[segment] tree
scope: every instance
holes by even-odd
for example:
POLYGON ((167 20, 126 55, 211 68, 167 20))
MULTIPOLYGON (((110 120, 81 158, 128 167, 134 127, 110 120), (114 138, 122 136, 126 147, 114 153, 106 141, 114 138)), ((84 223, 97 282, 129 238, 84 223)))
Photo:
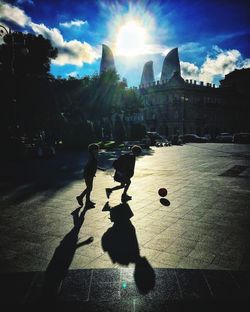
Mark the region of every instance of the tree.
POLYGON ((116 117, 114 125, 114 140, 119 144, 123 142, 125 138, 125 131, 121 117, 118 115, 116 115, 116 117))
POLYGON ((0 73, 1 95, 0 118, 0 134, 2 141, 7 145, 11 142, 20 140, 20 137, 27 133, 31 136, 35 136, 36 133, 47 128, 51 129, 51 125, 55 124, 57 113, 53 90, 53 81, 52 77, 49 73, 51 59, 57 57, 57 49, 53 48, 49 40, 45 39, 40 35, 26 34, 19 32, 13 32, 5 35, 3 38, 4 43, 0 45, 0 73))
POLYGON ((146 130, 145 125, 138 123, 137 124, 133 124, 131 127, 131 138, 129 139, 134 140, 141 140, 144 136, 145 138, 146 132, 146 130))
POLYGON ((125 116, 129 116, 139 112, 143 107, 143 103, 141 98, 139 96, 134 89, 126 89, 126 92, 124 92, 122 104, 122 108, 124 112, 125 116))
POLYGON ((29 33, 25 34, 21 32, 11 32, 13 33, 6 34, 3 39, 4 43, 0 47, 0 74, 5 75, 9 73, 23 76, 30 75, 34 76, 39 75, 48 75, 50 70, 50 65, 51 59, 55 59, 58 53, 57 49, 52 47, 51 42, 47 39, 46 39, 41 35, 37 36, 29 33))

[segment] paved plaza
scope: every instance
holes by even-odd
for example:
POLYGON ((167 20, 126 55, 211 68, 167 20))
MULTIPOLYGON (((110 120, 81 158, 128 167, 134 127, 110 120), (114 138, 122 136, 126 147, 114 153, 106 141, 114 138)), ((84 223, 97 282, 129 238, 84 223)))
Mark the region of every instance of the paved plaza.
MULTIPOLYGON (((100 272, 114 280, 109 282, 119 285, 119 296, 113 298, 114 291, 109 299, 120 306, 113 311, 137 311, 132 301, 117 302, 128 289, 127 284, 134 288, 133 274, 136 264, 132 256, 124 260, 125 255, 114 255, 119 249, 128 251, 133 244, 139 248, 132 250, 154 271, 155 287, 146 295, 147 300, 156 291, 159 280, 166 280, 173 275, 178 285, 179 295, 182 299, 184 293, 181 284, 182 276, 189 274, 189 280, 202 278, 206 281, 206 287, 213 293, 211 278, 215 272, 221 275, 224 285, 228 285, 227 278, 234 280, 243 293, 249 288, 250 251, 250 145, 209 143, 203 144, 191 143, 179 146, 152 148, 137 159, 135 172, 129 192, 132 197, 125 209, 120 204, 121 191, 113 192, 109 200, 110 212, 104 207, 108 200, 105 193, 105 188, 114 186, 112 162, 119 155, 120 151, 100 152, 99 158, 100 166, 107 168, 107 172, 97 171, 91 199, 96 203, 96 208, 85 211, 78 208, 75 198, 83 189, 82 177, 83 167, 87 157, 85 152, 59 153, 52 159, 43 159, 12 161, 2 164, 0 215, 1 275, 10 282, 10 277, 25 276, 25 287, 18 287, 23 289, 27 286, 29 290, 25 298, 31 294, 30 285, 42 285, 40 279, 43 273, 61 265, 63 271, 60 293, 71 298, 80 297, 89 304, 92 292, 88 291, 87 295, 79 294, 79 286, 73 277, 83 274, 90 281, 100 272), (111 217, 121 212, 128 220, 126 226, 120 227, 111 217), (158 189, 162 187, 167 188, 169 194, 163 199, 159 198, 158 189), (241 284, 242 276, 248 276, 247 282, 241 284), (105 245, 111 246, 115 247, 112 253, 105 245), (127 276, 131 276, 129 280, 124 284, 127 276), (67 288, 72 292, 67 295, 67 288)), ((134 299, 132 291, 128 297, 134 299)))

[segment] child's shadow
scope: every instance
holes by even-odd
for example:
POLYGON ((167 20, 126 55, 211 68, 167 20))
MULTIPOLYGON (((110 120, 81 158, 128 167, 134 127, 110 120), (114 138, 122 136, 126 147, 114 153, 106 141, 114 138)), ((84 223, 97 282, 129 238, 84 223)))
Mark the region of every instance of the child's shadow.
POLYGON ((74 226, 71 230, 62 240, 57 248, 56 248, 52 258, 49 263, 45 273, 45 278, 43 288, 42 298, 46 301, 54 301, 60 290, 61 286, 63 280, 66 276, 71 263, 74 257, 76 249, 84 245, 89 244, 93 242, 93 237, 90 237, 84 241, 78 244, 78 235, 84 220, 87 209, 85 206, 83 210, 79 215, 80 208, 75 209, 71 214, 72 214, 74 222, 74 226))
POLYGON ((127 203, 122 203, 112 208, 108 209, 108 204, 106 203, 104 207, 103 211, 110 211, 110 218, 114 225, 110 228, 103 234, 102 241, 102 247, 104 251, 107 251, 113 263, 118 263, 123 265, 127 265, 130 263, 135 263, 134 278, 138 289, 141 293, 145 294, 154 288, 155 284, 155 273, 153 269, 150 264, 145 257, 141 257, 135 228, 130 220, 133 215, 133 213, 127 203))

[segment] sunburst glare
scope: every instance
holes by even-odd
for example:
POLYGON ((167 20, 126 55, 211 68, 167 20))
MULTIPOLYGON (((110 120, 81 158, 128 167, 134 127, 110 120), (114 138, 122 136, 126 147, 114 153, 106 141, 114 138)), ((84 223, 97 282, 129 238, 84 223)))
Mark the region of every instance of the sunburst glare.
POLYGON ((118 32, 115 44, 115 48, 116 54, 120 55, 129 56, 134 56, 142 54, 145 50, 146 49, 147 37, 147 33, 146 29, 137 22, 135 21, 130 21, 125 24, 121 26, 118 32))
POLYGON ((134 57, 147 54, 151 54, 159 51, 159 29, 156 25, 157 16, 152 12, 156 10, 149 11, 145 5, 137 3, 133 5, 130 1, 128 7, 124 7, 116 5, 110 7, 109 10, 111 14, 110 15, 108 27, 108 36, 107 41, 113 50, 115 55, 129 57, 134 57))

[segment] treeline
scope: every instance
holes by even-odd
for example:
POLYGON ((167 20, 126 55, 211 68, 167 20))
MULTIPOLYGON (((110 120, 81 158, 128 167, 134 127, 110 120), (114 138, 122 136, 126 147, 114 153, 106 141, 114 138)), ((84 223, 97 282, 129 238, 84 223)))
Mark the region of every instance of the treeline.
POLYGON ((0 72, 1 94, 0 121, 0 138, 6 148, 18 149, 22 144, 43 141, 49 144, 61 143, 66 148, 78 148, 85 147, 91 142, 99 140, 108 140, 113 139, 118 143, 126 139, 143 135, 143 125, 131 126, 140 131, 134 131, 126 121, 127 117, 138 113, 142 108, 142 102, 134 90, 128 88, 125 80, 120 79, 119 75, 113 71, 108 71, 100 75, 87 76, 82 78, 69 77, 68 79, 56 78, 49 74, 51 60, 57 56, 57 50, 53 48, 49 40, 40 36, 15 32, 4 36, 4 41, 0 48, 0 72))

